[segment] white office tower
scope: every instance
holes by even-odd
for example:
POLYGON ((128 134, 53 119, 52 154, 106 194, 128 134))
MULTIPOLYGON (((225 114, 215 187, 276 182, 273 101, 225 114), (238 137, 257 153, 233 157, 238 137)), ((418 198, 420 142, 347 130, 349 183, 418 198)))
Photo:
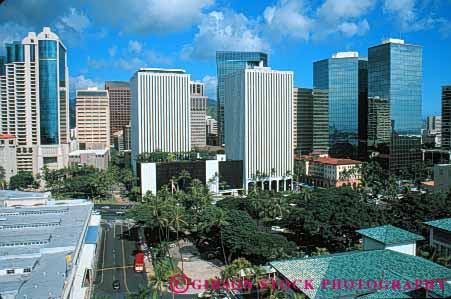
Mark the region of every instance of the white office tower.
POLYGON ((44 166, 53 169, 62 168, 68 164, 69 141, 68 72, 66 58, 66 49, 59 37, 48 28, 44 27, 43 31, 37 35, 31 31, 21 42, 14 42, 6 45, 6 57, 0 57, 0 134, 11 134, 16 136, 17 146, 17 165, 18 171, 31 171, 35 174, 41 171, 44 166))
POLYGON ((208 97, 204 95, 204 84, 200 82, 190 82, 190 95, 191 99, 190 108, 191 118, 190 122, 191 126, 191 145, 193 148, 200 147, 205 147, 207 139, 207 125, 206 121, 208 105, 208 97))
POLYGON ((77 139, 81 149, 90 150, 103 149, 109 149, 111 144, 110 137, 110 119, 109 96, 107 90, 99 90, 96 88, 90 88, 86 90, 77 90, 76 97, 76 117, 77 139))
POLYGON ((131 114, 131 125, 132 163, 136 171, 136 163, 140 154, 160 151, 164 152, 181 153, 191 151, 190 114, 190 75, 186 74, 184 70, 176 69, 141 68, 134 75, 131 79, 131 93, 132 97, 131 114))
POLYGON ((290 189, 291 185, 293 165, 292 125, 293 89, 293 72, 287 71, 276 71, 266 67, 253 67, 236 72, 226 77, 225 84, 225 151, 228 160, 243 160, 243 187, 248 190, 254 187, 272 190, 283 190, 290 189))

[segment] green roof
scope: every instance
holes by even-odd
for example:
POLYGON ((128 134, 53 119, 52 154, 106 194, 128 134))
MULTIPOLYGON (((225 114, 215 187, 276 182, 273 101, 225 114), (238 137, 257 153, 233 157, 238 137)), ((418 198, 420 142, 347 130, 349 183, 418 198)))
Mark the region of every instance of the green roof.
POLYGON ((406 294, 401 291, 393 290, 382 290, 380 291, 374 292, 367 295, 364 295, 357 298, 362 299, 383 299, 392 298, 401 299, 408 298, 412 298, 412 297, 406 294))
MULTIPOLYGON (((270 265, 276 269, 283 277, 289 280, 310 279, 313 281, 313 289, 306 289, 302 290, 310 299, 323 299, 336 298, 340 296, 351 296, 364 295, 372 292, 372 290, 365 289, 361 290, 355 289, 347 289, 333 290, 330 288, 322 288, 320 283, 324 280, 361 280, 400 280, 401 284, 408 279, 414 286, 415 280, 419 278, 424 279, 451 279, 451 269, 442 266, 420 257, 405 254, 389 250, 371 250, 369 251, 355 251, 308 258, 277 261, 270 262, 270 265)), ((410 291, 405 289, 404 294, 410 291)))
POLYGON ((362 235, 375 240, 381 242, 385 244, 391 244, 404 242, 411 241, 423 240, 425 239, 421 236, 399 228, 391 225, 385 225, 381 226, 363 229, 357 230, 356 232, 362 235))
POLYGON ((445 219, 440 219, 432 221, 425 222, 427 225, 438 228, 443 230, 450 231, 451 231, 451 218, 443 218, 445 219))

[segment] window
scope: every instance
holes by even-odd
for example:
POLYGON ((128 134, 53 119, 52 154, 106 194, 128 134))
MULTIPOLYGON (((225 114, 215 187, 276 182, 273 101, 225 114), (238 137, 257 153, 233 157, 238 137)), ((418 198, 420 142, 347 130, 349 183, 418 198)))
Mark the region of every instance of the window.
POLYGON ((24 268, 23 273, 30 273, 31 272, 31 268, 24 268))
POLYGON ((9 269, 5 272, 7 272, 7 274, 15 274, 15 270, 13 269, 9 269))

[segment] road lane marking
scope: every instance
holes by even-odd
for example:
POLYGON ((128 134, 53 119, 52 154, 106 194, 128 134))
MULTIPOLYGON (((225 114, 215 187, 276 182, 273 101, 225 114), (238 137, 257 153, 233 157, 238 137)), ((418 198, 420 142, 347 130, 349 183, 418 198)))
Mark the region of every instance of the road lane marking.
POLYGON ((97 269, 96 271, 103 271, 101 272, 106 271, 119 269, 128 268, 132 268, 135 266, 131 265, 127 265, 129 266, 112 267, 108 268, 97 269))
MULTIPOLYGON (((105 230, 103 234, 104 238, 103 239, 103 244, 102 261, 102 268, 104 268, 105 259, 105 255, 106 247, 105 249, 107 234, 107 229, 109 228, 105 228, 105 230)), ((104 276, 103 270, 102 272, 100 284, 101 285, 103 284, 104 276)))
MULTIPOLYGON (((124 241, 122 237, 121 239, 122 255, 123 261, 122 265, 125 266, 125 258, 124 241)), ((123 268, 124 280, 124 284, 127 291, 128 292, 130 292, 128 288, 127 282, 127 278, 126 271, 125 267, 123 268)), ((121 223, 121 237, 123 234, 123 226, 121 223)))

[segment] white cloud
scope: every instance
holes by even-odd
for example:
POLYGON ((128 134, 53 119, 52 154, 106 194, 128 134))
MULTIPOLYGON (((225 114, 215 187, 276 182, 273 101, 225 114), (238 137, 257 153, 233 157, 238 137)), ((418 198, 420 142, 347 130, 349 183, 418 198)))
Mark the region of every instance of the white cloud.
POLYGON ((350 37, 357 35, 360 36, 366 34, 369 30, 370 28, 367 20, 365 19, 358 23, 348 22, 344 22, 339 25, 338 26, 338 31, 345 35, 345 36, 350 37))
POLYGON ((205 95, 212 99, 216 99, 216 95, 217 91, 216 89, 217 85, 217 79, 215 76, 207 75, 203 77, 201 81, 204 83, 205 89, 204 91, 205 95))
POLYGON ((184 0, 115 0, 113 6, 110 0, 97 0, 89 2, 93 16, 98 20, 102 22, 106 22, 128 32, 149 33, 160 33, 173 32, 187 29, 200 20, 203 14, 204 10, 214 4, 214 0, 192 0, 188 1, 184 0))
MULTIPOLYGON (((362 16, 366 15, 376 2, 375 0, 326 0, 319 8, 317 12, 319 18, 325 21, 332 22, 345 19, 352 18, 358 18, 362 16)), ((397 0, 390 0, 395 2, 399 0, 397 0)))
POLYGON ((264 19, 268 30, 273 36, 284 37, 284 36, 291 37, 298 39, 308 40, 313 26, 313 20, 305 15, 305 8, 301 0, 282 0, 276 5, 267 7, 264 11, 264 19))
POLYGON ((60 20, 59 24, 60 24, 65 27, 68 27, 77 32, 81 33, 85 31, 90 24, 90 21, 86 15, 74 8, 70 8, 69 13, 60 18, 60 20))
POLYGON ((169 57, 159 53, 155 52, 151 50, 148 50, 144 52, 143 56, 145 61, 150 64, 163 65, 168 65, 172 64, 172 59, 169 57))
POLYGON ((70 89, 71 99, 75 94, 77 89, 78 90, 85 89, 93 87, 102 88, 103 88, 104 84, 104 82, 87 78, 83 75, 78 75, 80 76, 70 77, 69 84, 70 82, 70 89))
POLYGON ((395 1, 389 0, 385 0, 383 8, 385 13, 392 17, 396 23, 397 23, 401 30, 406 31, 417 31, 429 29, 433 28, 436 24, 440 25, 439 19, 435 19, 432 15, 428 14, 422 16, 422 12, 417 5, 416 0, 399 0, 395 1))
POLYGON ((117 52, 117 46, 113 46, 109 48, 108 51, 110 57, 112 57, 116 56, 117 52))
POLYGON ((128 44, 128 51, 134 54, 139 54, 142 50, 142 46, 140 42, 135 40, 130 40, 128 44))
POLYGON ((243 15, 230 10, 223 11, 214 11, 205 16, 198 27, 198 31, 195 36, 193 42, 183 47, 181 56, 185 59, 195 58, 200 59, 209 59, 214 57, 217 50, 253 51, 270 51, 270 46, 264 39, 260 37, 256 29, 256 24, 243 15))

